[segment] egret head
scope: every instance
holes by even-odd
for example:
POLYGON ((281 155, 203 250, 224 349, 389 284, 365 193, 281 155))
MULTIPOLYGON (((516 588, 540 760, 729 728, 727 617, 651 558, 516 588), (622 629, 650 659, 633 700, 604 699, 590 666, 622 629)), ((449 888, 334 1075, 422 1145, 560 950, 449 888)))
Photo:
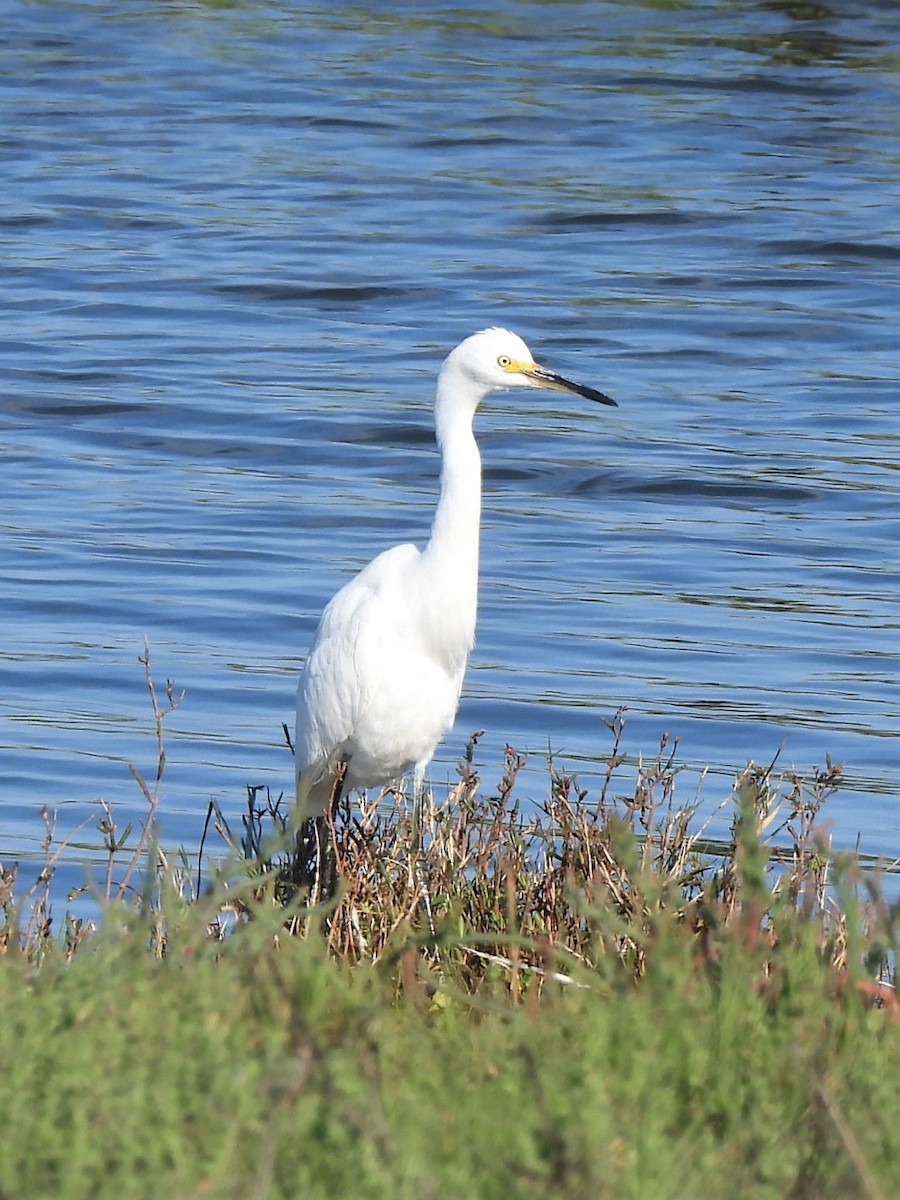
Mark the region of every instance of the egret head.
POLYGON ((489 328, 467 338, 455 348, 447 359, 446 366, 461 373, 473 382, 484 396, 490 391, 522 386, 559 391, 577 395, 614 407, 616 402, 594 388, 574 382, 536 363, 529 349, 522 339, 510 331, 500 328, 489 328))

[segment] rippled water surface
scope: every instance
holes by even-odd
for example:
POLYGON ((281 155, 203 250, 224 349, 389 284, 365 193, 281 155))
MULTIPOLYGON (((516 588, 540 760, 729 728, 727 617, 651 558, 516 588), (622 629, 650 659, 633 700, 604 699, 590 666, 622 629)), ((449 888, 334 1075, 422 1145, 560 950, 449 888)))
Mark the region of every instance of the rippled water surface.
POLYGON ((435 784, 449 778, 470 729, 485 728, 478 758, 493 781, 507 741, 533 755, 524 791, 540 798, 547 745, 589 782, 610 739, 601 719, 627 704, 626 751, 650 753, 662 732, 679 737, 686 800, 708 764, 702 795, 714 806, 748 757, 806 768, 830 755, 845 764, 847 786, 830 807, 838 842, 877 854, 897 854, 898 412, 900 13, 894 3, 500 3, 490 8, 389 5, 9 2, 0 52, 2 272, 0 853, 17 858, 38 851, 41 804, 60 809, 63 829, 87 817, 97 797, 115 802, 123 824, 142 810, 127 764, 151 771, 155 744, 138 655, 149 638, 155 673, 186 692, 170 723, 161 823, 167 843, 195 846, 210 796, 236 815, 248 783, 289 789, 292 770, 279 725, 291 718, 297 674, 323 602, 352 571, 392 542, 426 537, 438 478, 430 409, 439 360, 465 334, 491 323, 515 328, 544 362, 616 396, 621 407, 604 411, 549 392, 495 394, 477 419, 486 478, 479 633, 457 725, 432 766, 435 784))

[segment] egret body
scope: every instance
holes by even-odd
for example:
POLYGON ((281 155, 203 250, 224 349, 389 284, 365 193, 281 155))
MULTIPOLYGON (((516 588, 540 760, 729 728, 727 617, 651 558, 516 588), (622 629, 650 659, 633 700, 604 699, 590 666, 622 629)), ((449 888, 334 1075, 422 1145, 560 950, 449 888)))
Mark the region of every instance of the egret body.
POLYGON ((298 817, 314 817, 324 812, 333 791, 336 768, 343 768, 343 788, 381 787, 412 771, 418 796, 429 761, 455 719, 468 656, 475 640, 481 491, 481 464, 472 421, 480 402, 491 392, 520 386, 569 392, 611 406, 616 402, 595 389, 574 383, 536 364, 523 340, 507 330, 492 328, 468 337, 448 355, 439 373, 435 409, 436 436, 442 463, 439 498, 429 539, 423 550, 407 543, 382 552, 332 598, 322 615, 298 688, 295 746, 298 817))

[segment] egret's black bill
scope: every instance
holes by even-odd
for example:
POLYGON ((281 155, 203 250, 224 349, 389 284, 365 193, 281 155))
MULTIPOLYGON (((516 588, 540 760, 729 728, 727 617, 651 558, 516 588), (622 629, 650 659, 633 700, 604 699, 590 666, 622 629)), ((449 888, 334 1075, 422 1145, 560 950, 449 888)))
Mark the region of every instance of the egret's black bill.
POLYGON ((536 367, 527 372, 528 376, 541 386, 551 389, 572 393, 608 406, 617 406, 617 402, 600 391, 589 386, 574 382, 554 372, 542 367, 536 367))

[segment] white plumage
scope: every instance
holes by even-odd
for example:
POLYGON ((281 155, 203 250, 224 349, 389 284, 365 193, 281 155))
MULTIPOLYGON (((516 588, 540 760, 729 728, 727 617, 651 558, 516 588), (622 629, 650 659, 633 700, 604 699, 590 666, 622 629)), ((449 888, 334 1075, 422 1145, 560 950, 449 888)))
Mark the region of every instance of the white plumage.
POLYGON ((524 342, 510 331, 493 328, 468 337, 449 354, 439 373, 435 410, 436 436, 442 459, 440 494, 428 543, 422 551, 407 543, 381 553, 335 595, 323 612, 298 688, 295 742, 298 817, 320 816, 331 797, 336 767, 345 764, 344 789, 386 785, 413 771, 417 796, 432 755, 455 719, 468 656, 475 639, 482 464, 471 426, 478 405, 489 392, 523 385, 570 392, 607 404, 615 404, 609 397, 538 366, 524 342))

